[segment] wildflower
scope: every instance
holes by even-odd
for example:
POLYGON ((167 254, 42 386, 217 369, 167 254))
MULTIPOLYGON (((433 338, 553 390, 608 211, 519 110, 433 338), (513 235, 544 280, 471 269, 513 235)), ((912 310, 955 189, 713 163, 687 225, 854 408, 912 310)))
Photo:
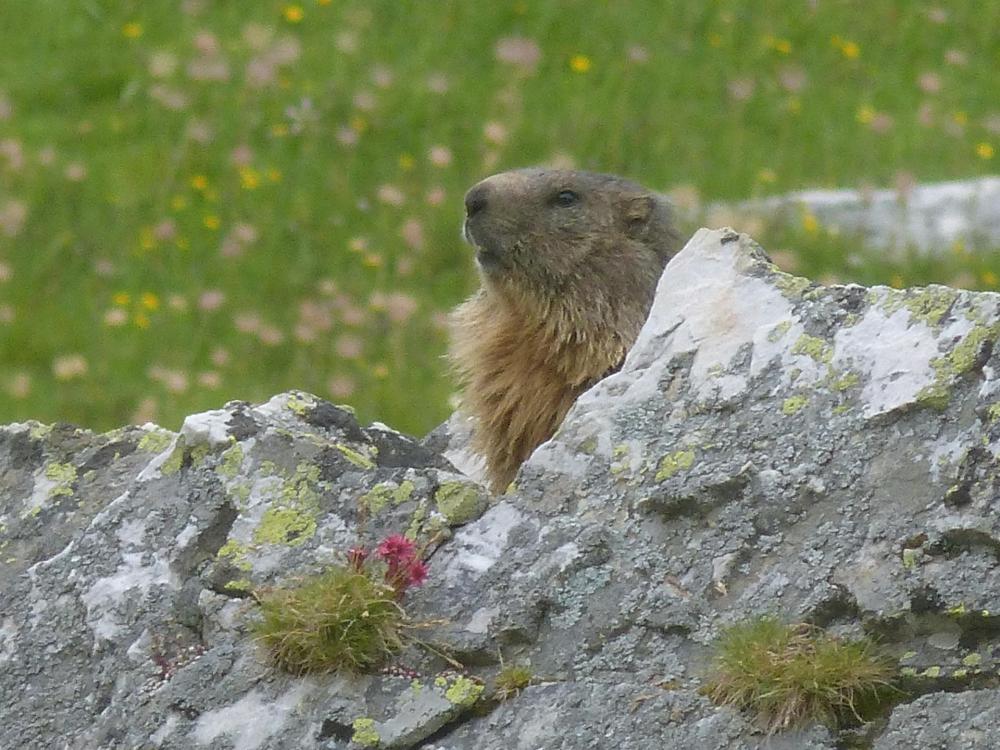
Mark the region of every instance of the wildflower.
POLYGON ((409 171, 414 168, 416 163, 414 157, 408 153, 404 153, 399 156, 398 163, 401 170, 405 171, 409 171))
POLYGON ((850 59, 855 59, 859 57, 860 53, 860 48, 857 43, 850 41, 846 41, 841 47, 841 51, 845 58, 850 59))
POLYGON ((72 182, 80 182, 87 177, 87 169, 81 162, 72 162, 67 165, 64 171, 64 175, 66 179, 72 182))
POLYGON ((205 191, 208 187, 208 179, 203 175, 198 174, 192 177, 190 183, 192 188, 198 191, 205 191))
POLYGON ((580 74, 587 73, 591 68, 592 64, 590 59, 587 55, 580 54, 572 56, 569 62, 569 66, 572 71, 580 74))
POLYGON ((6 389, 9 395, 16 399, 25 399, 30 393, 32 385, 30 376, 26 373, 17 373, 8 380, 6 385, 6 389))
POLYGON ((740 102, 745 101, 752 97, 755 89, 755 81, 751 78, 738 78, 730 81, 727 85, 728 93, 733 100, 740 102))
POLYGON ((873 121, 877 113, 870 105, 864 105, 858 109, 855 118, 859 123, 868 124, 873 121))
POLYGON ((26 203, 19 200, 11 199, 0 206, 0 232, 8 237, 13 237, 19 234, 22 230, 28 215, 28 207, 26 203))
POLYGON ((957 125, 963 126, 967 125, 968 121, 968 116, 966 112, 962 111, 957 111, 952 114, 951 120, 957 125))
POLYGON ((500 122, 492 121, 485 124, 483 132, 484 137, 487 141, 496 145, 502 145, 507 139, 508 135, 507 128, 500 122))
POLYGON ((122 35, 129 39, 136 39, 143 35, 143 28, 141 24, 137 22, 130 22, 123 25, 122 30, 122 35))
POLYGON ((956 66, 964 66, 968 64, 968 55, 963 51, 955 49, 948 49, 945 54, 945 63, 956 66))
POLYGON ((118 292, 113 296, 112 300, 115 305, 122 306, 127 306, 129 303, 131 298, 128 292, 118 292))
POLYGON ((388 367, 383 363, 377 363, 371 368, 372 375, 378 379, 384 379, 388 377, 389 371, 388 367))
POLYGON ((241 167, 239 170, 240 181, 243 188, 247 190, 254 190, 260 185, 260 174, 250 167, 241 167))
POLYGON ((150 324, 150 319, 145 313, 139 312, 133 316, 133 325, 141 330, 149 329, 150 324))
POLYGON ((991 270, 985 270, 980 275, 980 279, 985 286, 992 287, 996 287, 998 282, 1000 279, 997 274, 991 270))
POLYGON ((409 218, 403 225, 400 230, 400 235, 409 248, 415 250, 421 250, 424 246, 424 236, 423 227, 420 221, 414 218, 409 218))
POLYGON ((224 367, 230 360, 230 353, 225 349, 220 347, 213 350, 210 354, 210 361, 217 367, 224 367))
POLYGON ((931 94, 935 94, 941 91, 942 87, 942 79, 937 73, 931 72, 925 72, 918 77, 918 84, 922 91, 931 94))
POLYGON ((334 42, 337 50, 345 54, 354 54, 358 49, 359 45, 357 35, 354 31, 345 31, 338 34, 335 38, 334 42))
POLYGON ((447 194, 444 188, 436 186, 428 190, 425 196, 425 202, 431 206, 439 206, 443 204, 447 198, 447 194))
POLYGON ((359 136, 357 131, 349 127, 340 127, 335 136, 337 140, 342 146, 351 147, 357 144, 359 140, 359 136))
POLYGON ((369 112, 375 109, 377 105, 377 98, 372 92, 365 90, 356 92, 352 100, 355 108, 362 111, 369 112))
POLYGON ((394 75, 390 68, 383 65, 376 65, 372 71, 372 80, 377 87, 385 89, 391 86, 394 80, 394 75))
POLYGON ((976 145, 976 152, 979 157, 984 160, 988 160, 993 158, 995 153, 994 147, 990 144, 986 142, 981 142, 976 145))
POLYGON ((813 213, 807 211, 803 214, 802 221, 802 226, 805 232, 812 235, 818 234, 819 228, 819 221, 813 213))
POLYGON ((278 138, 286 136, 288 133, 288 127, 283 123, 278 123, 271 126, 270 131, 271 135, 278 138))
POLYGON ((356 388, 355 382, 351 378, 344 376, 336 376, 327 381, 327 391, 335 398, 348 398, 355 392, 356 388))
POLYGON ((170 204, 170 208, 174 211, 180 211, 184 210, 187 206, 187 200, 184 196, 180 195, 176 195, 171 198, 170 204))
POLYGON ((0 284, 9 281, 13 276, 13 270, 10 265, 0 261, 0 284))
POLYGON ((718 48, 722 46, 723 42, 723 37, 719 33, 715 32, 710 32, 707 36, 708 44, 714 48, 718 48))
POLYGON ((125 324, 128 318, 126 311, 120 308, 111 308, 104 313, 103 320, 104 324, 110 327, 119 327, 125 324))
POLYGON ((757 180, 766 184, 774 183, 777 179, 776 173, 771 168, 761 168, 757 174, 757 180))
POLYGON ((258 314, 251 312, 245 312, 236 315, 234 318, 234 327, 241 333, 256 333, 260 330, 262 323, 258 314))
POLYGON ((890 286, 897 289, 903 288, 905 284, 905 280, 903 278, 900 274, 893 274, 890 279, 890 286))
POLYGON ((446 93, 450 87, 449 81, 445 75, 439 73, 435 73, 427 77, 426 82, 427 89, 432 93, 440 95, 446 93))
POLYGON ((282 173, 279 169, 271 167, 266 172, 266 176, 268 180, 273 183, 279 183, 282 179, 282 173))
POLYGON ((639 45, 630 45, 626 51, 626 57, 628 62, 635 64, 644 64, 648 62, 650 57, 648 49, 646 47, 639 45))
POLYGON ((534 70, 541 58, 541 49, 535 40, 524 37, 506 37, 497 41, 494 50, 494 57, 500 62, 518 67, 527 72, 534 70))
POLYGON ((217 389, 222 384, 221 376, 218 372, 212 371, 205 371, 198 374, 197 381, 200 386, 207 389, 217 389))
POLYGON ((405 202, 405 194, 397 187, 390 184, 386 184, 379 187, 377 191, 377 196, 380 202, 389 205, 397 207, 402 206, 405 202))
POLYGON ((168 305, 171 310, 175 312, 182 313, 188 311, 188 300, 182 294, 171 294, 168 299, 168 305))
POLYGON ((787 91, 791 93, 799 93, 805 88, 808 78, 807 72, 803 67, 795 65, 786 65, 779 71, 778 76, 780 85, 787 91))
POLYGON ((210 230, 214 231, 218 230, 221 225, 221 221, 219 217, 215 215, 206 215, 203 219, 203 223, 206 228, 210 230))
POLYGON ((891 130, 894 124, 894 119, 889 115, 885 113, 877 113, 872 120, 870 124, 871 129, 877 133, 883 134, 891 130))
POLYGON ((411 558, 415 555, 416 549, 415 543, 411 540, 400 534, 396 534, 388 537, 382 541, 376 549, 376 554, 384 560, 389 561, 394 560, 398 561, 411 558))
POLYGON ((300 5, 288 5, 283 8, 282 13, 285 20, 290 23, 298 23, 302 21, 304 17, 304 12, 300 5))
POLYGON ((225 301, 225 295, 221 290, 215 289, 205 290, 199 297, 197 304, 199 308, 204 311, 213 311, 219 309, 225 301))
POLYGON ((277 346, 284 342, 285 338, 285 334, 277 327, 273 325, 265 325, 258 331, 258 338, 260 342, 267 346, 277 346))
POLYGON ((356 116, 350 120, 350 126, 356 133, 361 134, 367 131, 368 127, 368 122, 364 117, 356 116))
POLYGON ((85 376, 89 369, 87 361, 82 354, 69 354, 55 358, 52 364, 52 368, 54 376, 57 380, 66 381, 85 376))
POLYGON ((348 360, 357 359, 362 356, 364 346, 362 340, 356 336, 348 334, 339 336, 335 343, 335 351, 338 356, 348 360))
POLYGON ((148 310, 153 311, 157 310, 161 304, 158 297, 155 293, 149 292, 144 292, 140 298, 141 305, 148 310))

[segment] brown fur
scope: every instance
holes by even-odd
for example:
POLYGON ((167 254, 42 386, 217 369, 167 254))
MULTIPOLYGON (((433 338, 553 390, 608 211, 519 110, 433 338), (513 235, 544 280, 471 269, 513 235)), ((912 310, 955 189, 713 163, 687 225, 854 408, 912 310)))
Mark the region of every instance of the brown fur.
POLYGON ((667 204, 656 195, 620 178, 575 171, 531 169, 498 174, 476 185, 467 194, 466 238, 476 247, 482 287, 453 312, 451 358, 463 384, 462 409, 476 419, 473 448, 486 458, 489 479, 494 491, 503 490, 535 447, 550 438, 580 393, 620 366, 646 318, 661 270, 680 242, 667 204))

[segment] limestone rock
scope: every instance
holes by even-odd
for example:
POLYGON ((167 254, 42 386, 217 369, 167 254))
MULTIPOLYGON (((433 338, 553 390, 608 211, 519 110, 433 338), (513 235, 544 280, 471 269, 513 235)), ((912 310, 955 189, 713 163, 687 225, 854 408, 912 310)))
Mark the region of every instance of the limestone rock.
POLYGON ((421 444, 381 426, 361 427, 349 412, 301 393, 283 394, 260 406, 237 403, 188 419, 178 434, 147 425, 98 436, 66 426, 10 425, 0 435, 0 747, 136 748, 359 748, 378 739, 380 748, 571 750, 587 748, 830 749, 843 745, 847 735, 815 725, 765 739, 750 716, 713 706, 698 690, 711 666, 712 644, 723 627, 765 612, 847 634, 872 633, 897 657, 906 695, 886 718, 856 730, 879 748, 916 745, 979 749, 981 738, 1000 736, 995 702, 1000 604, 1000 352, 1000 296, 938 287, 907 290, 818 285, 778 272, 748 236, 702 229, 666 268, 649 320, 621 371, 584 393, 557 434, 525 463, 511 492, 494 499, 443 456, 461 457, 461 438, 445 430, 421 444), (372 675, 295 678, 273 670, 247 632, 256 612, 251 591, 323 569, 353 545, 405 530, 431 545, 429 580, 406 596, 407 612, 429 625, 390 670, 372 675), (534 682, 507 702, 484 700, 501 663, 530 665, 534 682), (442 652, 465 666, 465 675, 443 660, 442 652))

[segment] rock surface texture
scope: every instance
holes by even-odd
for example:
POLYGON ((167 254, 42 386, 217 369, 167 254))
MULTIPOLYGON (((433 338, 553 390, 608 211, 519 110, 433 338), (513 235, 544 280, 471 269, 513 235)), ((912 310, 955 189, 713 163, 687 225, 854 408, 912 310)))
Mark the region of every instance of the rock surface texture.
POLYGON ((667 267, 649 320, 622 370, 583 394, 554 438, 535 451, 506 495, 492 498, 442 456, 461 453, 441 435, 420 445, 382 426, 360 427, 349 412, 301 393, 283 394, 257 407, 239 403, 188 419, 178 434, 147 425, 99 435, 64 426, 10 425, 0 436, 0 748, 423 748, 427 750, 686 749, 993 748, 1000 736, 998 661, 1000 654, 1000 351, 1000 296, 938 287, 907 290, 818 285, 778 272, 747 236, 702 229, 667 267), (412 646, 379 675, 296 678, 273 670, 247 630, 257 610, 250 592, 323 569, 353 545, 403 530, 431 544, 429 580, 404 601, 426 647, 412 646), (750 716, 713 705, 699 693, 721 628, 766 612, 848 635, 872 634, 896 657, 907 696, 871 723, 839 732, 815 725, 765 738, 750 716), (506 702, 485 700, 501 664, 530 665, 534 683, 506 702), (446 653, 464 666, 465 675, 435 654, 446 653))

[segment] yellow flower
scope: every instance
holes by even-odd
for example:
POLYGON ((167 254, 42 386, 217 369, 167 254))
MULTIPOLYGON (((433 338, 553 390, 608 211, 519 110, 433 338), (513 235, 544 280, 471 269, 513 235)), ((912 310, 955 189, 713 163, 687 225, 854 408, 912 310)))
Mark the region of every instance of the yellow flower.
POLYGON ((383 379, 387 377, 389 373, 388 367, 382 363, 377 363, 372 368, 372 373, 375 378, 383 379))
POLYGON ((113 304, 120 306, 127 306, 131 300, 129 292, 117 292, 112 298, 113 304))
POLYGON ((282 14, 286 21, 290 23, 298 23, 302 21, 304 16, 304 12, 300 5, 289 5, 284 7, 282 14))
POLYGON ((589 56, 578 54, 572 57, 569 62, 569 66, 572 71, 578 73, 585 73, 589 71, 592 64, 589 56))
POLYGON ((980 158, 985 160, 992 159, 995 154, 995 149, 990 143, 982 142, 976 145, 976 153, 980 158))
POLYGON ((815 215, 808 211, 803 214, 802 221, 802 226, 805 232, 812 235, 818 234, 820 225, 819 221, 815 215))
POLYGON ((267 178, 270 182, 275 183, 282 181, 282 173, 279 169, 271 167, 267 170, 266 174, 267 178))
POLYGON ((775 41, 774 49, 780 53, 786 55, 791 54, 792 46, 789 40, 780 39, 775 41))
POLYGON ((191 179, 190 183, 193 189, 200 191, 206 190, 208 186, 208 182, 207 178, 203 175, 196 175, 191 179))
POLYGON ((203 223, 205 227, 213 231, 218 230, 221 224, 219 217, 215 215, 206 215, 203 220, 203 223))
POLYGON ((952 114, 952 119, 955 124, 962 126, 966 125, 968 122, 968 116, 966 112, 962 111, 957 111, 952 114))
POLYGON ((712 32, 708 34, 708 41, 711 46, 717 48, 722 46, 723 40, 722 36, 716 32, 712 32))
POLYGON ((140 302, 143 307, 151 311, 155 311, 159 308, 160 302, 158 297, 155 293, 149 292, 144 292, 140 298, 140 302))
POLYGON ((875 119, 876 112, 870 105, 864 105, 857 110, 856 119, 859 123, 866 124, 871 122, 875 119))
POLYGON ((137 328, 145 330, 149 327, 150 323, 149 317, 140 311, 133 316, 133 323, 137 328))
POLYGON ((144 250, 150 250, 154 248, 156 244, 156 242, 152 228, 148 227, 142 227, 140 230, 140 239, 139 237, 140 247, 144 250))
POLYGON ((416 163, 414 157, 407 153, 402 153, 398 159, 399 167, 404 171, 409 171, 413 169, 416 163))
POLYGON ((789 112, 793 114, 797 114, 801 112, 801 100, 797 97, 788 97, 788 99, 786 102, 786 107, 789 112))
POLYGON ((184 237, 179 237, 175 240, 175 244, 179 249, 184 250, 188 249, 190 245, 189 241, 184 237))
POLYGON ((845 58, 850 59, 855 59, 859 57, 860 53, 860 48, 858 44, 852 41, 845 41, 841 47, 841 51, 845 58))
POLYGON ((356 116, 351 119, 350 123, 351 129, 360 134, 365 132, 368 127, 367 121, 362 116, 356 116))
POLYGON ((278 123, 271 126, 270 131, 272 136, 277 137, 282 137, 288 134, 288 129, 286 125, 282 123, 278 123))
POLYGON ((187 206, 187 200, 184 196, 180 195, 176 195, 171 198, 170 205, 171 209, 175 211, 179 211, 184 210, 187 206))
POLYGON ((995 287, 1000 279, 996 273, 990 270, 985 270, 980 274, 980 278, 983 284, 991 287, 995 287))
POLYGON ((122 33, 126 38, 133 39, 139 38, 143 33, 143 28, 141 24, 137 22, 130 22, 123 25, 122 29, 122 33))
POLYGON ((370 268, 380 268, 383 264, 383 259, 381 255, 377 253, 367 253, 362 260, 363 265, 370 268))
POLYGON ((777 179, 776 173, 771 168, 763 168, 758 171, 757 178, 759 182, 766 183, 774 183, 777 179))
POLYGON ((890 279, 890 286, 894 288, 899 289, 905 285, 905 281, 903 277, 899 274, 894 274, 890 279))
POLYGON ((260 176, 257 171, 250 167, 241 167, 239 170, 241 184, 244 189, 251 190, 256 189, 260 183, 260 176))
POLYGON ((332 0, 317 0, 317 4, 321 6, 325 6, 330 4, 332 0))

